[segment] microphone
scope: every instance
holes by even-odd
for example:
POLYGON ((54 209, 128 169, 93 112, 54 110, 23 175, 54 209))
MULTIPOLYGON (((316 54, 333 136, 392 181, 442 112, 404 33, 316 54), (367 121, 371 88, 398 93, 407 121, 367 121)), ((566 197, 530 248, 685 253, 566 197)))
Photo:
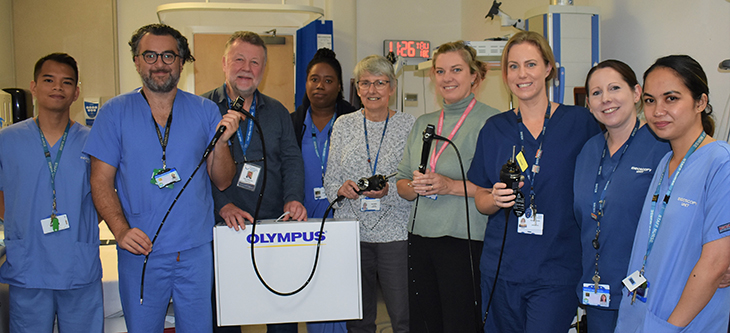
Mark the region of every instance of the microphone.
POLYGON ((431 146, 434 136, 435 126, 429 123, 426 128, 423 132, 423 144, 422 149, 421 160, 420 164, 418 168, 419 172, 425 173, 428 161, 431 146))

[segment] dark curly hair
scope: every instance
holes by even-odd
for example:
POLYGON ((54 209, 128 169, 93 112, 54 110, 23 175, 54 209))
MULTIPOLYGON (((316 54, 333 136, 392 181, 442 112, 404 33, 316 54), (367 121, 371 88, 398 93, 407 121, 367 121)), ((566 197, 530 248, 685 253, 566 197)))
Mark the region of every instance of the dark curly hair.
POLYGON ((169 35, 177 41, 178 53, 183 63, 196 61, 195 60, 190 51, 187 38, 184 36, 177 30, 165 24, 149 24, 138 29, 132 36, 128 44, 130 45, 133 58, 139 54, 139 45, 140 41, 145 34, 150 33, 154 35, 161 36, 169 35))

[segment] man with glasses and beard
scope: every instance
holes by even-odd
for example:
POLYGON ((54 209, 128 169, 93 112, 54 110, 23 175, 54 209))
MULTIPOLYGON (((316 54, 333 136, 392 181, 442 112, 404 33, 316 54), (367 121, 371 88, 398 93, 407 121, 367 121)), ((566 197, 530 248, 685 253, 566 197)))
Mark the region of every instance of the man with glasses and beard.
POLYGON ((172 297, 178 332, 210 332, 212 327, 211 293, 213 274, 212 240, 214 221, 211 183, 221 191, 228 187, 236 170, 226 142, 236 132, 240 118, 237 112, 220 116, 215 103, 178 89, 177 85, 185 62, 193 61, 186 38, 173 28, 162 24, 151 24, 138 29, 129 41, 135 66, 143 81, 143 87, 109 100, 100 110, 84 150, 91 158, 91 189, 96 208, 114 235, 118 244, 119 289, 128 332, 162 332, 169 302, 172 297), (184 194, 176 198, 186 180, 190 177, 219 126, 225 126, 226 130, 201 168, 208 172, 198 172, 190 181, 184 194), (165 215, 165 225, 153 245, 152 241, 165 215), (143 286, 141 281, 145 256, 149 256, 143 286), (176 203, 173 210, 167 211, 175 199, 176 203))

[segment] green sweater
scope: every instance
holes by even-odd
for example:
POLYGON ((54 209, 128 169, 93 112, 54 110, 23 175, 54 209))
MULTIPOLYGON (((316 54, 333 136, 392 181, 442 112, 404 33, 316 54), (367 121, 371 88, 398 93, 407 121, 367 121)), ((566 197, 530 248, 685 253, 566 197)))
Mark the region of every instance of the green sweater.
MULTIPOLYGON (((436 237, 449 236, 462 239, 467 239, 466 216, 464 198, 460 196, 446 195, 439 195, 436 201, 425 197, 420 197, 414 229, 413 226, 413 206, 409 220, 408 230, 413 229, 414 234, 425 237, 436 237)), ((464 173, 468 172, 475 150, 479 133, 488 118, 498 113, 498 110, 482 103, 477 102, 452 140, 459 150, 464 167, 464 173)), ((434 112, 422 115, 416 121, 409 135, 402 159, 398 167, 397 180, 404 179, 412 179, 413 171, 417 169, 420 163, 422 144, 422 133, 428 124, 437 126, 441 111, 434 112)), ((462 180, 458 157, 453 148, 449 146, 444 151, 436 163, 436 172, 455 180, 462 180)), ((444 122, 442 131, 440 135, 447 138, 470 102, 475 95, 472 94, 457 103, 444 105, 444 122)), ((483 241, 488 216, 479 213, 475 206, 473 198, 469 198, 469 209, 471 240, 483 241)), ((442 142, 434 140, 431 150, 435 146, 440 150, 442 142)))

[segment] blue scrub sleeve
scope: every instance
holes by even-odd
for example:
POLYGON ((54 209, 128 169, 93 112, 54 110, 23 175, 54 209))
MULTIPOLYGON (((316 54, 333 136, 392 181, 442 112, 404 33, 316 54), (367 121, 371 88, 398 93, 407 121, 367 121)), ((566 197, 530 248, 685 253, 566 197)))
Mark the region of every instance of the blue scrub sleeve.
POLYGON ((119 129, 120 120, 116 119, 121 110, 114 110, 116 100, 112 100, 103 105, 100 109, 84 148, 83 152, 100 160, 118 169, 121 158, 121 151, 122 147, 119 129))
POLYGON ((730 161, 726 160, 719 166, 714 174, 708 175, 709 179, 705 182, 709 185, 706 195, 705 212, 705 219, 703 229, 703 245, 718 239, 725 237, 730 236, 730 205, 727 204, 727 198, 730 198, 730 186, 727 186, 727 180, 730 179, 730 161))
POLYGON ((492 188, 494 184, 492 180, 489 179, 489 172, 487 172, 486 167, 489 164, 487 160, 487 150, 489 149, 490 145, 487 138, 490 136, 488 128, 490 124, 488 120, 486 125, 481 129, 478 137, 477 144, 473 159, 470 167, 467 173, 467 178, 476 185, 483 188, 492 188))

